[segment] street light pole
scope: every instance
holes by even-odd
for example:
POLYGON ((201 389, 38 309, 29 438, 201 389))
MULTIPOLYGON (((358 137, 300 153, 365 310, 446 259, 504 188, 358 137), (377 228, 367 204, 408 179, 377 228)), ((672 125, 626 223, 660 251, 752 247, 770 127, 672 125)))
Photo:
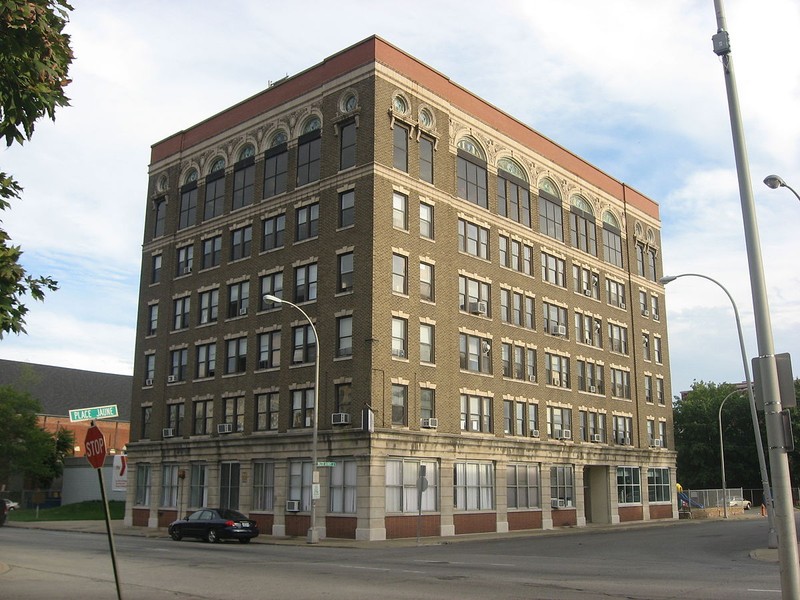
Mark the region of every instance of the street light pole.
POLYGON ((778 540, 774 520, 774 509, 772 501, 772 495, 758 419, 758 414, 755 401, 748 357, 745 345, 740 316, 737 305, 727 288, 715 279, 702 274, 692 273, 685 273, 678 275, 664 275, 659 281, 662 285, 666 285, 675 280, 682 277, 698 277, 709 281, 721 288, 728 298, 733 308, 748 396, 759 464, 761 477, 764 503, 766 507, 768 520, 768 548, 778 548, 778 540))
POLYGON ((758 355, 761 362, 760 385, 764 399, 771 472, 775 502, 775 519, 777 528, 782 600, 797 600, 800 596, 800 560, 798 556, 797 537, 784 429, 777 367, 755 209, 732 57, 722 0, 714 0, 717 25, 717 32, 712 38, 714 53, 720 57, 723 67, 731 126, 751 284, 756 335, 758 344, 758 355))
POLYGON ((310 517, 310 525, 307 535, 307 543, 314 544, 319 543, 319 534, 316 523, 316 503, 319 492, 318 447, 318 424, 319 402, 319 358, 320 354, 319 339, 315 325, 306 312, 296 304, 273 295, 268 294, 263 297, 265 301, 281 304, 286 304, 298 310, 309 324, 314 334, 316 350, 315 355, 314 400, 312 430, 312 475, 310 517))
POLYGON ((779 176, 774 174, 766 177, 764 180, 765 185, 772 189, 776 189, 780 187, 785 187, 791 191, 800 202, 800 195, 795 189, 790 186, 779 176))
POLYGON ((723 496, 723 508, 724 518, 728 519, 728 505, 726 483, 723 436, 722 419, 722 409, 726 401, 732 396, 740 392, 741 391, 737 389, 728 394, 721 402, 718 413, 718 418, 720 441, 720 450, 721 472, 723 496))

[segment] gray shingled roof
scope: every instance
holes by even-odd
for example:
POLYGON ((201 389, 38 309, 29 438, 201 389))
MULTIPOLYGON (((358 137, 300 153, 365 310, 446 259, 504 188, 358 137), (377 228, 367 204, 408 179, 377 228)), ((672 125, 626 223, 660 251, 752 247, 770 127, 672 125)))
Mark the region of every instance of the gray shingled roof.
POLYGON ((42 414, 58 416, 68 416, 70 409, 117 404, 119 413, 119 420, 129 422, 132 390, 132 376, 96 372, 0 359, 0 385, 9 385, 18 390, 28 392, 39 401, 42 407, 42 414))

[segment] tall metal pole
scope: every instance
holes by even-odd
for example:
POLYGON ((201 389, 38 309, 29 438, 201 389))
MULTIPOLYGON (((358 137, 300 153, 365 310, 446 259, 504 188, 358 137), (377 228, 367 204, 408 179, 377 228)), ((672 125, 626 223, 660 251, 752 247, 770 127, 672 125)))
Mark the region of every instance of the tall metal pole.
POLYGON ((307 543, 314 544, 319 543, 319 534, 316 524, 316 504, 319 491, 318 450, 318 426, 319 404, 319 358, 320 354, 318 333, 313 322, 304 310, 299 306, 291 302, 272 295, 265 295, 264 299, 270 302, 289 305, 298 310, 309 324, 314 334, 316 350, 315 355, 314 400, 312 431, 312 469, 310 519, 310 526, 307 533, 307 543))
POLYGON ((734 71, 722 0, 714 0, 718 33, 713 36, 714 52, 721 57, 725 78, 740 196, 753 300, 754 316, 759 357, 762 361, 760 372, 760 384, 765 402, 765 417, 775 505, 775 519, 777 528, 781 586, 783 600, 797 600, 800 596, 800 568, 789 472, 781 413, 782 407, 779 391, 778 376, 756 216, 734 71))
POLYGON ((728 289, 717 280, 703 274, 691 273, 685 273, 680 275, 664 276, 658 281, 664 285, 682 277, 698 277, 709 281, 721 288, 728 298, 733 308, 745 378, 749 402, 758 458, 759 462, 763 494, 763 502, 767 510, 768 524, 768 548, 778 548, 778 543, 774 520, 774 510, 768 474, 754 395, 748 356, 746 349, 740 317, 737 305, 728 289))
POLYGON ((718 420, 720 440, 720 450, 721 472, 723 496, 723 510, 724 518, 728 519, 728 506, 725 469, 724 450, 723 436, 722 417, 722 409, 726 401, 732 396, 740 392, 740 390, 734 390, 723 399, 718 410, 718 420))

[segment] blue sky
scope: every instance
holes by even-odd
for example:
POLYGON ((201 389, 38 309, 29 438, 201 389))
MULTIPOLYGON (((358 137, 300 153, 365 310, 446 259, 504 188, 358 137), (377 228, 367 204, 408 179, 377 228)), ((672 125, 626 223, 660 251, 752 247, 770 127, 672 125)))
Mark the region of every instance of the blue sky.
MULTIPOLYGON (((663 223, 663 261, 666 274, 697 272, 716 278, 731 291, 740 310, 750 357, 756 354, 751 295, 722 66, 710 43, 717 28, 713 0, 537 0, 376 2, 372 0, 311 1, 292 3, 257 0, 231 0, 223 5, 202 0, 108 1, 74 0, 70 27, 75 55, 68 92, 73 105, 59 112, 55 123, 40 121, 32 142, 1 152, 0 169, 11 172, 25 188, 24 198, 2 217, 7 230, 24 251, 23 262, 31 273, 54 275, 62 287, 42 304, 31 302, 27 334, 0 339, 0 358, 119 373, 131 373, 150 145, 267 87, 268 82, 305 69, 375 33, 660 204, 663 223)), ((773 171, 800 189, 800 76, 794 39, 800 27, 800 5, 794 0, 727 0, 725 4, 750 162, 776 350, 800 356, 800 278, 798 270, 800 203, 788 190, 769 190, 760 181, 773 171)), ((693 381, 742 381, 744 373, 729 299, 710 282, 685 277, 667 287, 667 312, 674 393, 688 388, 693 381)))

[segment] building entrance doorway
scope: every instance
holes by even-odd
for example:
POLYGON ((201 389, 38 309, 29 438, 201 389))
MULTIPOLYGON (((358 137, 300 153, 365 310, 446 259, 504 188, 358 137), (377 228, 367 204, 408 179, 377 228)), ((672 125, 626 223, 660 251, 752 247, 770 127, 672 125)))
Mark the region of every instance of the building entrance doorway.
POLYGON ((605 465, 584 466, 584 507, 586 523, 611 523, 610 505, 609 496, 609 467, 605 465))

